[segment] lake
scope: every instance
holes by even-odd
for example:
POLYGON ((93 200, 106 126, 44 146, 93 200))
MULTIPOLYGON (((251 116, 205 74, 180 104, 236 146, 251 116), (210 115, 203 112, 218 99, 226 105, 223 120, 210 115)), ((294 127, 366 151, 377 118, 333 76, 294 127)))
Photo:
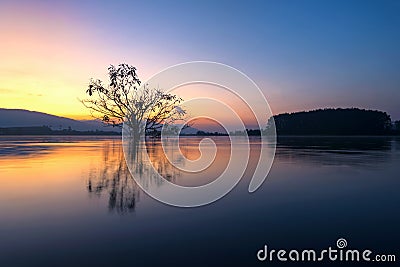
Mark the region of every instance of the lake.
MULTIPOLYGON (((400 222, 400 139, 395 137, 279 137, 274 163, 266 180, 256 192, 250 194, 247 190, 260 151, 259 138, 250 138, 251 151, 250 161, 243 178, 229 194, 212 204, 195 208, 179 208, 160 203, 147 195, 133 180, 126 166, 120 137, 67 137, 53 136, 19 137, 2 136, 0 140, 0 266, 224 266, 273 266, 278 263, 259 262, 255 253, 266 245, 278 249, 324 248, 335 245, 338 238, 346 238, 349 247, 363 249, 369 248, 375 253, 397 254, 400 242, 399 228, 400 222)), ((155 140, 150 155, 166 179, 180 185, 205 185, 224 170, 231 149, 227 137, 213 137, 218 149, 213 165, 200 175, 184 172, 169 166, 155 140)), ((199 158, 198 137, 182 138, 182 154, 189 159, 199 158)))

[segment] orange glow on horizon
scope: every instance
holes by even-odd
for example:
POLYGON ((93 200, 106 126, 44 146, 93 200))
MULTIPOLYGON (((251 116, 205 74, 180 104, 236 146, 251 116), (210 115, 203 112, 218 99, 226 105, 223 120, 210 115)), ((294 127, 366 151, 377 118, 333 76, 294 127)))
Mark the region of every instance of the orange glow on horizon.
MULTIPOLYGON (((47 6, 36 3, 27 3, 23 5, 16 3, 0 4, 0 30, 2 34, 0 45, 0 103, 0 108, 23 109, 37 111, 59 116, 64 116, 77 119, 91 119, 89 111, 78 101, 87 97, 85 92, 91 78, 98 78, 104 80, 107 76, 107 67, 111 64, 118 64, 123 62, 138 64, 144 61, 147 50, 138 47, 134 48, 128 53, 124 49, 110 50, 108 45, 97 34, 89 23, 81 18, 74 10, 61 6, 62 3, 47 6), (131 62, 132 57, 135 61, 131 62)), ((139 73, 142 78, 150 75, 139 68, 139 73)))
MULTIPOLYGON (((91 120, 90 112, 78 101, 87 97, 85 92, 91 78, 98 78, 107 82, 107 65, 126 62, 137 66, 140 78, 144 81, 153 74, 169 65, 159 66, 159 60, 155 60, 156 54, 143 44, 133 44, 134 48, 111 50, 93 30, 92 25, 84 20, 72 9, 32 4, 20 5, 16 3, 0 6, 0 29, 2 33, 2 40, 0 44, 1 57, 0 66, 0 108, 23 109, 45 113, 80 120, 91 120)), ((195 86, 189 90, 177 91, 177 95, 187 99, 193 96, 211 95, 217 98, 227 97, 223 94, 210 90, 205 86, 195 86)), ((242 120, 250 124, 254 124, 254 118, 249 110, 233 98, 228 98, 232 105, 240 109, 239 114, 242 120)), ((201 114, 201 110, 189 110, 190 115, 195 116, 201 114)), ((229 122, 228 116, 222 116, 227 124, 229 122)))
MULTIPOLYGON (((25 109, 80 120, 91 120, 90 112, 78 101, 87 97, 85 92, 91 78, 98 78, 107 82, 107 67, 110 63, 117 64, 124 62, 138 65, 139 76, 144 82, 147 77, 168 66, 157 68, 154 51, 149 51, 138 43, 132 51, 124 49, 112 50, 93 32, 92 25, 83 21, 75 11, 65 8, 32 4, 20 5, 16 4, 3 5, 0 9, 0 29, 2 33, 2 40, 0 44, 1 57, 0 66, 0 108, 25 109), (130 62, 129 58, 133 58, 135 62, 130 62), (144 68, 149 72, 143 73, 144 68)), ((205 86, 200 86, 176 93, 185 99, 194 96, 211 95, 217 97, 225 97, 224 95, 210 90, 205 86)), ((240 115, 244 121, 250 121, 254 119, 246 108, 241 108, 240 115)), ((191 115, 195 116, 201 113, 200 110, 190 110, 191 115)), ((233 106, 242 107, 237 101, 233 100, 233 106)), ((223 117, 228 120, 227 116, 223 117)))

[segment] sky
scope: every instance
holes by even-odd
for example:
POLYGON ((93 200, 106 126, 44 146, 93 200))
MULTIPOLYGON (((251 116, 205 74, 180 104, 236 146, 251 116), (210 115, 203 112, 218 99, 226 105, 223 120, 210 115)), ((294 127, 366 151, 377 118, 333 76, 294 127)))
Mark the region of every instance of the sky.
POLYGON ((139 76, 144 81, 161 70, 173 65, 189 61, 200 60, 220 62, 231 66, 245 73, 259 86, 267 99, 274 114, 328 107, 357 107, 387 111, 393 119, 400 119, 400 1, 182 1, 0 1, 0 108, 20 108, 75 118, 87 118, 89 113, 78 100, 84 98, 90 78, 106 78, 108 64, 128 63, 137 67, 139 76))

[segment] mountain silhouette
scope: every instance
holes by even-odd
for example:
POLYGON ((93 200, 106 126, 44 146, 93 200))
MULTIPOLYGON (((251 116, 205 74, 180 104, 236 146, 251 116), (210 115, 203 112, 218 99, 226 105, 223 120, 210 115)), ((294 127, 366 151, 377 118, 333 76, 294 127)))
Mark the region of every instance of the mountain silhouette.
POLYGON ((57 130, 70 129, 78 131, 120 131, 120 129, 116 127, 105 126, 101 121, 93 120, 81 121, 63 117, 52 115, 45 113, 20 109, 8 109, 0 108, 0 127, 30 127, 47 126, 53 130, 57 130))

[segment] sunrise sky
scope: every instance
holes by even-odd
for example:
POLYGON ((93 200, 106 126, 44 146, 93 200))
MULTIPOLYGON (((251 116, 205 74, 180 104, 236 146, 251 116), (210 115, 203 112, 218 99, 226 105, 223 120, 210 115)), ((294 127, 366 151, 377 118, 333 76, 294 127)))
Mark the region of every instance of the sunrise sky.
POLYGON ((87 118, 88 113, 77 99, 83 97, 90 78, 105 78, 108 64, 128 63, 137 66, 140 79, 145 80, 157 72, 172 65, 192 60, 206 60, 224 63, 234 67, 245 73, 257 83, 267 98, 274 114, 325 107, 360 107, 387 111, 395 119, 400 119, 400 1, 217 1, 114 1, 2 1, 0 3, 0 108, 20 108, 76 118, 87 118))

